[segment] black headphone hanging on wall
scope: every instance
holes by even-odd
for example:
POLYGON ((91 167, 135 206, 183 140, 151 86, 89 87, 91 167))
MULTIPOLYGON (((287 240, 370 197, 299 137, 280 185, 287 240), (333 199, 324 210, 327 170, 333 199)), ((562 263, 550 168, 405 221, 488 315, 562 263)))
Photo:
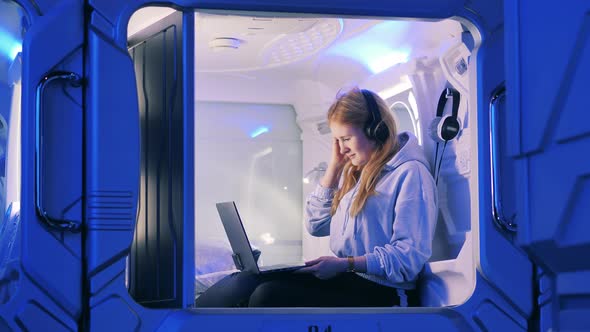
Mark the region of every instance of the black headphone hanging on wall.
POLYGON ((438 180, 443 159, 443 155, 446 148, 447 143, 455 138, 458 134, 461 128, 461 125, 458 116, 458 110, 460 102, 460 93, 456 90, 452 88, 445 88, 440 95, 437 107, 436 116, 431 123, 428 129, 430 137, 436 142, 436 147, 434 171, 435 182, 438 184, 438 180), (452 97, 453 101, 451 115, 443 116, 444 108, 449 97, 452 97), (439 143, 444 143, 439 162, 438 157, 439 143))
POLYGON ((367 137, 371 140, 377 141, 379 144, 383 144, 389 136, 389 129, 382 120, 377 103, 371 92, 365 89, 360 90, 364 97, 370 115, 365 125, 365 133, 367 137))
POLYGON ((452 88, 447 88, 442 91, 437 106, 436 116, 431 123, 429 129, 429 134, 433 140, 440 143, 449 141, 456 138, 461 128, 460 122, 458 118, 458 110, 460 102, 460 93, 456 90, 452 88), (443 116, 444 108, 449 97, 452 97, 453 101, 451 115, 443 116))

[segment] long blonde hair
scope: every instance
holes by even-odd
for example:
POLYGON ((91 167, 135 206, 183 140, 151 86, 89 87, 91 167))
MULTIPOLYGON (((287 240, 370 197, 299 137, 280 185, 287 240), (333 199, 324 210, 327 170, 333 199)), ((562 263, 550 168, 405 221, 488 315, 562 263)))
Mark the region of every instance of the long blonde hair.
MULTIPOLYGON (((366 164, 360 167, 354 166, 349 159, 342 170, 343 186, 336 191, 331 208, 331 214, 334 215, 343 196, 347 193, 360 181, 358 192, 352 203, 350 215, 354 217, 361 211, 370 195, 376 194, 375 189, 384 165, 399 151, 396 123, 385 101, 376 94, 365 89, 365 93, 370 93, 374 100, 382 121, 374 127, 385 126, 381 130, 388 130, 388 135, 383 141, 367 136, 367 138, 376 142, 374 150, 366 164)), ((346 92, 339 94, 334 102, 328 110, 328 123, 336 123, 354 126, 364 130, 372 118, 367 100, 359 88, 354 88, 346 92)))

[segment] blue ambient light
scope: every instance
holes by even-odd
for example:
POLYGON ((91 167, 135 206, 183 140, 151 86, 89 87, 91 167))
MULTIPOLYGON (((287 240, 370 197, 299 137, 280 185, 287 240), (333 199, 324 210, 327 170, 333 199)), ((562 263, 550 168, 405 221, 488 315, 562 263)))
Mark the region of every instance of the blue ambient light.
POLYGON ((251 138, 254 138, 260 135, 269 131, 269 128, 264 126, 262 127, 260 127, 253 131, 250 135, 251 138))
POLYGON ((19 41, 15 39, 9 34, 2 30, 0 30, 0 53, 8 57, 12 60, 18 55, 18 53, 22 51, 22 45, 19 41))
POLYGON ((392 47, 392 45, 400 45, 401 41, 399 41, 406 33, 408 26, 408 22, 384 22, 374 26, 362 34, 358 36, 336 45, 327 50, 327 53, 339 56, 347 57, 361 63, 374 74, 381 72, 397 64, 407 62, 410 54, 410 49, 403 47, 392 47))

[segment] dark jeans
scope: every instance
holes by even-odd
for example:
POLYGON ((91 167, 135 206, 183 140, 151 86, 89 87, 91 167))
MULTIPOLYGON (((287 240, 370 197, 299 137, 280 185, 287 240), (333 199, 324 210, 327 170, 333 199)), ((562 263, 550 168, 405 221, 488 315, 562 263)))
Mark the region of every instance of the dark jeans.
MULTIPOLYGON (((353 273, 343 273, 329 280, 321 280, 310 274, 295 274, 291 272, 275 272, 263 274, 254 274, 247 272, 238 272, 228 276, 221 280, 196 299, 195 303, 196 307, 374 307, 399 305, 400 301, 395 288, 383 286, 363 278, 353 273)), ((416 303, 414 291, 406 291, 409 305, 416 303)))

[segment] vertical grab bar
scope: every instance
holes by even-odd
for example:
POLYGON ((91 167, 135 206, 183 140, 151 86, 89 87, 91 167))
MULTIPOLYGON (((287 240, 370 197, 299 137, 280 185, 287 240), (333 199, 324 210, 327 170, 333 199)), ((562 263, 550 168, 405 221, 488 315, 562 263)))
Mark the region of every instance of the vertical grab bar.
POLYGON ((38 84, 36 92, 36 100, 35 117, 36 127, 35 131, 36 135, 35 160, 35 205, 37 213, 45 222, 49 226, 61 231, 80 232, 81 224, 75 221, 64 220, 50 216, 43 205, 43 182, 41 178, 44 174, 43 163, 44 154, 43 145, 43 130, 42 113, 43 98, 46 86, 50 83, 57 80, 63 80, 75 87, 79 87, 83 84, 78 74, 67 72, 63 72, 59 71, 46 75, 38 84))
POLYGON ((492 207, 493 219, 498 226, 505 230, 513 233, 517 231, 517 225, 514 221, 514 216, 508 219, 504 215, 502 205, 502 201, 500 193, 499 158, 499 145, 500 145, 497 125, 498 117, 498 103, 501 98, 505 97, 506 88, 502 85, 493 92, 489 103, 490 123, 490 144, 491 178, 491 189, 492 207))

